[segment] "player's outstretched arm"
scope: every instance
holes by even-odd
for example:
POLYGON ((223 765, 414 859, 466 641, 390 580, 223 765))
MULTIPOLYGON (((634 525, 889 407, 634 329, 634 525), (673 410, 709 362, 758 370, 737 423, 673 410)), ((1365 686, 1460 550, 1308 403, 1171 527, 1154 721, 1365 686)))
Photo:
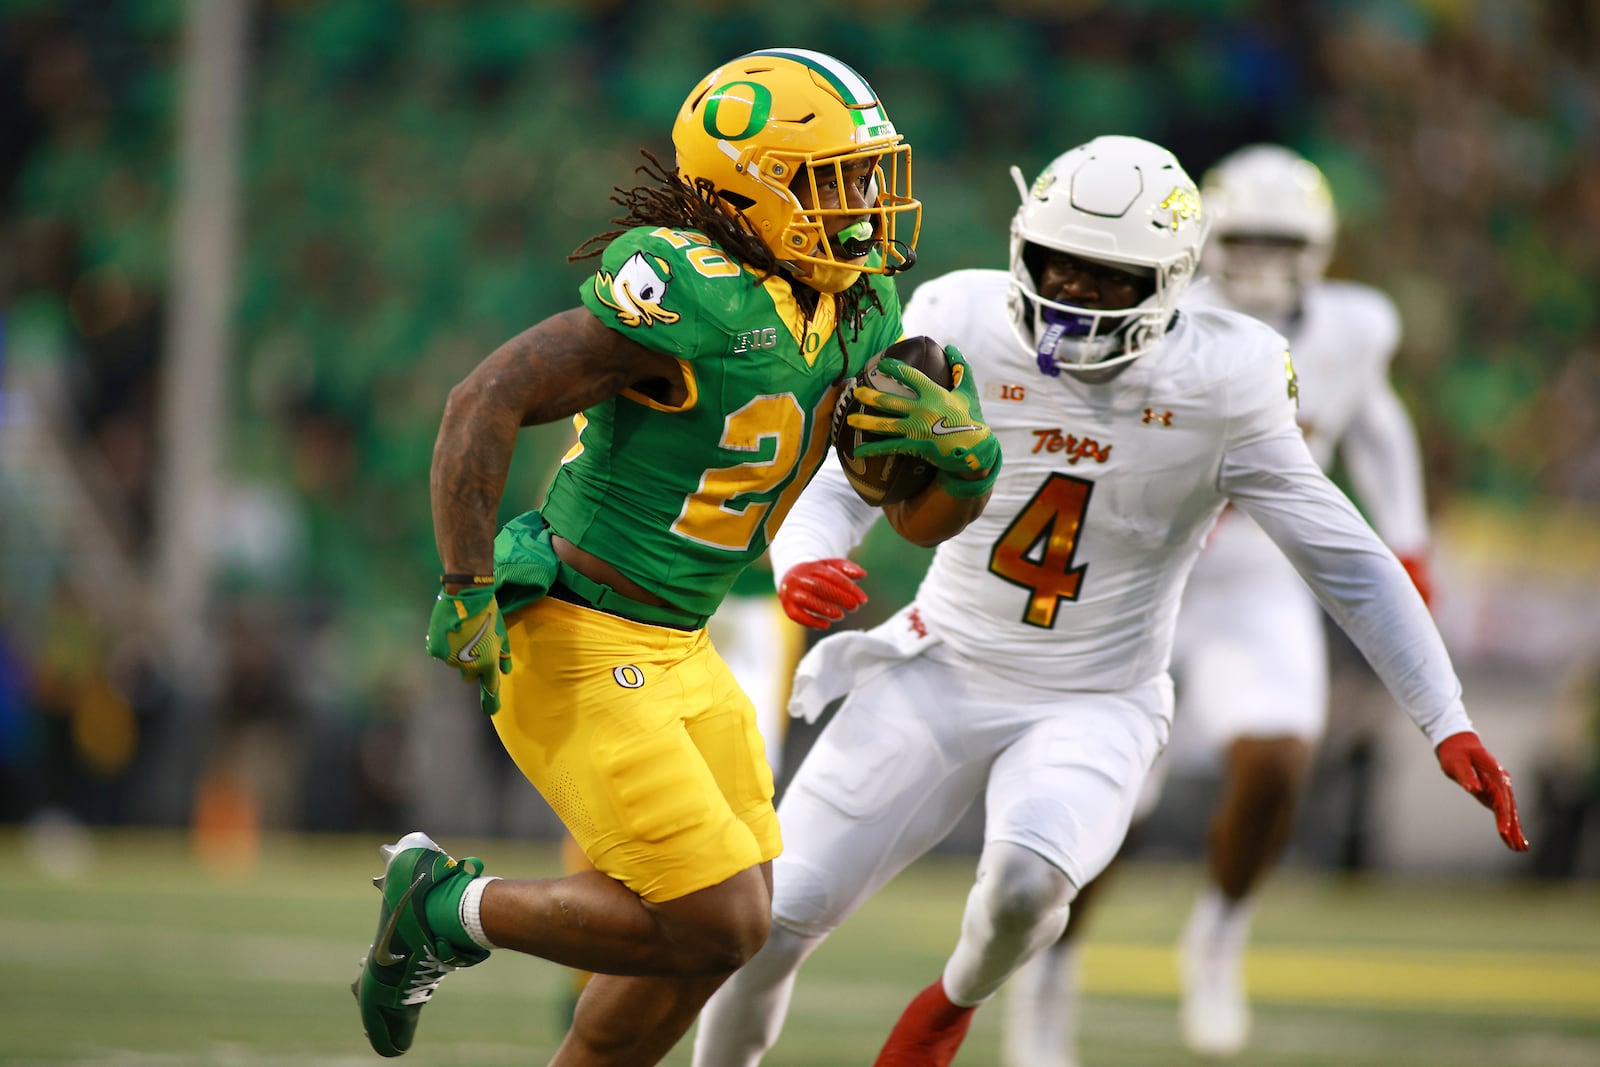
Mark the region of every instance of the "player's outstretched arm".
POLYGON ((1428 550, 1429 538, 1420 449, 1415 428, 1401 401, 1386 379, 1370 389, 1339 447, 1356 493, 1379 535, 1392 547, 1425 602, 1432 608, 1434 587, 1428 550))
POLYGON ((1443 772, 1494 813, 1498 832, 1507 847, 1515 851, 1528 851, 1529 844, 1521 828, 1510 776, 1500 763, 1484 746, 1476 732, 1464 731, 1445 738, 1436 748, 1436 755, 1443 772))

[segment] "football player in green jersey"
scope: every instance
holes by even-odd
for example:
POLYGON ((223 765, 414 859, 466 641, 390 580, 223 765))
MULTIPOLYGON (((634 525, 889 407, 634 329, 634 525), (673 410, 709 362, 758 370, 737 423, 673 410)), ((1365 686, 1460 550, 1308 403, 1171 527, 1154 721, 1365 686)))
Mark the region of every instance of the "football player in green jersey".
MULTIPOLYGON (((420 1011, 445 975, 506 947, 594 973, 552 1064, 655 1064, 678 1041, 712 991, 764 943, 770 920, 770 861, 781 849, 769 770, 751 706, 703 628, 740 571, 760 555, 830 447, 830 416, 844 381, 902 334, 893 274, 912 265, 921 207, 911 194, 910 152, 866 82, 845 64, 819 53, 780 48, 746 55, 714 70, 689 93, 674 124, 675 172, 651 160, 647 185, 620 194, 624 229, 600 236, 600 266, 580 288, 583 306, 555 315, 503 344, 449 394, 430 471, 434 526, 444 572, 428 632, 428 650, 480 686, 482 703, 509 754, 555 810, 596 869, 553 880, 491 879, 475 857, 456 862, 419 831, 387 847, 378 932, 354 987, 368 1039, 380 1055, 397 1056, 410 1048, 420 1011), (542 504, 495 533, 497 512, 519 427, 569 417, 579 432, 542 504)), ((957 533, 982 510, 1000 458, 964 367, 954 355, 956 388, 945 391, 903 364, 883 365, 915 389, 878 447, 925 456, 942 472, 924 492, 885 510, 904 536, 927 545, 957 533), (962 434, 937 437, 927 428, 949 413, 964 414, 962 434)))

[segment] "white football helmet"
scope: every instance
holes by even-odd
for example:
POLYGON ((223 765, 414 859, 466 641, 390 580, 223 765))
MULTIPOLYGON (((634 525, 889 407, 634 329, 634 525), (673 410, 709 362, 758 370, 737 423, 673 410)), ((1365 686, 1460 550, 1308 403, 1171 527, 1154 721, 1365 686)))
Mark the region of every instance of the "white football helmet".
POLYGON ((1126 363, 1149 351, 1167 332, 1178 301, 1196 274, 1207 228, 1197 187, 1169 150, 1147 141, 1129 136, 1102 136, 1063 154, 1050 163, 1029 188, 1018 168, 1010 168, 1023 200, 1011 226, 1009 311, 1017 337, 1046 374, 1091 371, 1126 363), (1115 310, 1090 308, 1045 299, 1038 292, 1036 249, 1060 251, 1155 279, 1153 293, 1135 307, 1115 310))
POLYGON ((1317 166, 1286 147, 1258 143, 1237 150, 1220 161, 1204 177, 1203 194, 1214 228, 1205 255, 1205 269, 1216 281, 1227 301, 1239 310, 1270 320, 1284 319, 1298 308, 1306 287, 1320 280, 1331 256, 1336 228, 1336 213, 1327 182, 1317 166))

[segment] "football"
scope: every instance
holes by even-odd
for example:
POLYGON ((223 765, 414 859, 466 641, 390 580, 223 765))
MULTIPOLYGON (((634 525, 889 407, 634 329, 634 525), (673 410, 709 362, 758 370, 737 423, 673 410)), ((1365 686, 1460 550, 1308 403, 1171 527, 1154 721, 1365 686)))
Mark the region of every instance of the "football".
POLYGON ((950 388, 953 381, 949 363, 942 346, 925 335, 902 339, 869 359, 863 369, 846 387, 835 408, 831 427, 836 451, 849 481, 860 496, 868 503, 879 507, 899 502, 917 494, 935 478, 937 470, 932 464, 911 455, 893 454, 857 458, 854 451, 859 444, 882 439, 887 435, 855 429, 848 424, 847 417, 855 412, 874 411, 855 397, 855 386, 866 385, 884 392, 910 397, 915 395, 909 388, 877 367, 882 358, 891 357, 917 369, 944 388, 950 388))

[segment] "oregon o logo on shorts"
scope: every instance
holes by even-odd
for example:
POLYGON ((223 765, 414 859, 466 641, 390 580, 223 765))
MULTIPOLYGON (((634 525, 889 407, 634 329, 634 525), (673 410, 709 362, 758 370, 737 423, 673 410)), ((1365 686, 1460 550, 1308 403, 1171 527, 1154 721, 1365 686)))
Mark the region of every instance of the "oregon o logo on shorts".
POLYGON ((644 683, 644 675, 638 667, 630 664, 614 668, 613 672, 614 678, 621 687, 628 689, 637 689, 642 687, 644 683))

